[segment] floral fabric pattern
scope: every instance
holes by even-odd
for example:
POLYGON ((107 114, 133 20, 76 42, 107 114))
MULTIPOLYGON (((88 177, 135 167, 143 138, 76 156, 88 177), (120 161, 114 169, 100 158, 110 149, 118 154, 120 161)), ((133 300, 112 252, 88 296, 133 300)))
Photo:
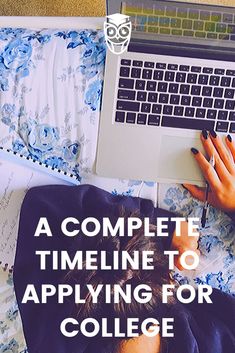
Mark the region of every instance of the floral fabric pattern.
MULTIPOLYGON (((90 183, 111 192, 115 195, 137 196, 151 199, 155 205, 188 216, 201 217, 202 205, 190 197, 189 193, 179 185, 159 185, 155 183, 131 180, 118 180, 99 177, 93 173, 96 151, 106 49, 103 32, 99 30, 39 30, 0 28, 0 146, 8 148, 46 164, 65 171, 74 174, 81 183, 90 183)), ((228 293, 235 295, 234 263, 235 235, 235 225, 228 216, 211 208, 207 227, 203 231, 198 245, 202 254, 201 264, 195 272, 175 272, 175 278, 181 283, 190 283, 194 285, 201 283, 207 283, 228 293)), ((12 274, 0 271, 0 353, 27 353, 20 318, 14 293, 12 274)))

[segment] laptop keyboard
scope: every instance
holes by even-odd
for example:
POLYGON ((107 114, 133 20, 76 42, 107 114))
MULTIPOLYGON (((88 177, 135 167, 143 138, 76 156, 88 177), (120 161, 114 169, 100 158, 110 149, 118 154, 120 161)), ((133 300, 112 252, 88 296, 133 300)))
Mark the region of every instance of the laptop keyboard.
POLYGON ((184 7, 180 6, 178 7, 168 3, 167 5, 161 2, 157 4, 132 5, 123 1, 122 12, 131 17, 133 27, 133 31, 148 33, 156 33, 160 35, 164 35, 179 36, 191 38, 228 41, 235 41, 235 15, 225 9, 224 11, 199 9, 185 5, 184 7))
POLYGON ((235 70, 197 66, 179 65, 173 62, 168 64, 161 62, 122 59, 121 61, 116 112, 115 117, 115 122, 123 124, 131 124, 198 130, 206 129, 226 133, 235 133, 235 70))

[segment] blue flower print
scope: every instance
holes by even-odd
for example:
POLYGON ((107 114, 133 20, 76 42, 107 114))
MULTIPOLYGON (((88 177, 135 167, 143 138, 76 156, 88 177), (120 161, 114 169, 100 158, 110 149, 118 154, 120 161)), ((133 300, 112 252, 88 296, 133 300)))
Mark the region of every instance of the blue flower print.
POLYGON ((19 153, 24 149, 25 145, 22 141, 17 139, 18 140, 13 141, 12 146, 13 151, 19 153))
POLYGON ((47 165, 52 167, 53 168, 59 169, 65 171, 67 171, 68 163, 66 163, 62 157, 52 156, 44 160, 44 163, 47 165))
POLYGON ((100 80, 96 80, 96 81, 90 84, 86 93, 85 98, 85 103, 90 106, 90 108, 94 111, 99 110, 100 108, 100 103, 101 99, 102 89, 103 82, 100 80))
POLYGON ((55 146, 59 140, 59 133, 58 129, 45 124, 39 124, 34 127, 29 131, 28 138, 28 146, 29 150, 36 159, 40 159, 42 156, 50 151, 52 151, 55 146))
POLYGON ((70 139, 66 140, 62 143, 63 147, 63 156, 65 160, 69 162, 73 161, 77 161, 81 148, 81 144, 77 141, 73 142, 72 143, 70 139))
POLYGON ((0 353, 18 353, 19 347, 19 345, 15 339, 13 339, 7 344, 0 344, 0 353))
POLYGON ((3 60, 3 63, 7 69, 14 70, 15 72, 20 74, 20 77, 24 77, 28 75, 29 73, 28 65, 32 54, 32 47, 30 42, 26 40, 19 39, 15 39, 8 44, 1 55, 3 60))
POLYGON ((0 31, 0 40, 3 41, 8 41, 10 37, 11 39, 18 37, 26 31, 26 29, 16 28, 1 28, 0 31))
POLYGON ((18 313, 18 307, 16 303, 7 311, 7 316, 10 321, 14 321, 17 317, 18 313))
POLYGON ((15 130, 16 116, 16 108, 14 104, 13 105, 7 103, 2 106, 0 114, 1 115, 1 119, 2 123, 10 127, 10 131, 15 130))

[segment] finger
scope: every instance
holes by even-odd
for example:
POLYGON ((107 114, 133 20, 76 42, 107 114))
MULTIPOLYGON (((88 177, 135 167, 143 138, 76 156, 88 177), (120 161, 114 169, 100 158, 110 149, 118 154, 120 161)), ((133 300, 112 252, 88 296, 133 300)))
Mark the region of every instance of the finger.
POLYGON ((213 154, 215 158, 215 169, 221 181, 227 180, 229 177, 229 173, 217 150, 212 141, 218 138, 217 134, 213 131, 212 130, 209 137, 209 135, 207 131, 203 131, 201 138, 203 145, 209 157, 211 157, 213 154))
POLYGON ((201 201, 205 201, 206 188, 205 190, 205 188, 201 188, 195 185, 185 184, 182 185, 190 192, 193 197, 201 201))
POLYGON ((233 158, 234 163, 235 161, 235 143, 234 143, 231 135, 228 135, 226 138, 226 144, 230 151, 233 158))
POLYGON ((211 140, 217 151, 220 157, 229 173, 233 173, 234 171, 233 161, 230 154, 229 153, 222 140, 213 130, 210 134, 211 140))
POLYGON ((217 175, 216 171, 210 164, 201 152, 194 148, 191 149, 191 150, 194 155, 205 178, 209 184, 211 189, 214 191, 216 191, 220 188, 221 184, 221 182, 218 175, 217 175))

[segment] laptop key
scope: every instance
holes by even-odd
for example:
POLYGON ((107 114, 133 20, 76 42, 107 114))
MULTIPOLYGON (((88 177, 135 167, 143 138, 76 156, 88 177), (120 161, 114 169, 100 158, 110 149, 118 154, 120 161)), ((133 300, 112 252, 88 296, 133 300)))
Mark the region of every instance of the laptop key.
POLYGON ((225 77, 227 76, 221 78, 221 86, 225 87, 229 87, 231 83, 231 77, 225 77))
POLYGON ((150 113, 151 109, 151 104, 147 103, 142 103, 141 108, 141 112, 146 113, 150 113))
POLYGON ((233 76, 235 76, 235 70, 231 70, 229 69, 227 70, 226 71, 226 75, 233 76))
POLYGON ((171 95, 170 98, 170 104, 177 105, 179 104, 180 100, 180 96, 178 95, 171 95))
POLYGON ((207 114, 207 119, 216 119, 217 111, 217 110, 212 109, 208 109, 207 114))
POLYGON ((199 118, 205 118, 206 113, 206 109, 200 108, 199 107, 196 111, 196 117, 199 118))
POLYGON ((223 16, 223 22, 230 23, 234 22, 233 21, 233 15, 229 13, 224 13, 223 16))
POLYGON ((189 106, 191 102, 191 96, 182 96, 181 99, 181 105, 185 106, 189 106))
POLYGON ((142 67, 143 66, 143 62, 141 61, 134 60, 133 62, 133 66, 138 67, 142 67))
POLYGON ((131 60, 126 59, 122 59, 121 61, 121 65, 128 66, 132 65, 131 64, 131 60))
POLYGON ((203 68, 203 73, 210 74, 214 73, 213 72, 213 68, 210 68, 207 67, 203 68))
POLYGON ((128 67, 121 67, 120 70, 120 76, 123 77, 129 77, 130 73, 130 68, 128 67))
POLYGON ((203 103, 203 107, 210 108, 212 107, 213 103, 213 99, 211 98, 204 98, 203 103))
POLYGON ((159 103, 167 104, 169 99, 169 95, 167 94, 163 94, 161 93, 159 97, 159 103))
POLYGON ((136 80, 136 83, 135 88, 138 90, 144 90, 145 89, 145 85, 146 81, 142 80, 136 80))
POLYGON ((134 80, 130 79, 128 79, 120 78, 119 83, 119 88, 132 89, 134 88, 134 80))
POLYGON ((155 114, 161 114, 162 110, 162 105, 157 104, 153 104, 152 109, 152 113, 155 114))
POLYGON ((179 84, 174 83, 170 83, 169 86, 169 93, 178 93, 179 88, 179 84))
POLYGON ((200 107, 202 103, 202 98, 200 97, 193 97, 192 104, 193 107, 200 107))
POLYGON ((213 92, 213 96, 219 98, 223 97, 223 95, 224 89, 222 88, 215 87, 213 92))
POLYGON ((155 64, 154 62, 145 62, 144 65, 145 68, 154 68, 155 64))
POLYGON ((146 90, 149 91, 156 91, 156 89, 157 83, 153 81, 148 81, 147 84, 146 90))
POLYGON ((152 115, 152 114, 148 116, 148 125, 155 126, 159 126, 160 124, 160 116, 158 115, 152 115))
POLYGON ((228 111, 220 110, 218 113, 218 120, 227 120, 228 115, 228 111))
POLYGON ((154 70, 148 69, 144 69, 143 71, 142 78, 150 80, 152 79, 153 71, 154 70))
POLYGON ((167 105, 166 104, 163 108, 163 114, 170 115, 172 115, 173 110, 173 106, 167 105))
POLYGON ((201 67, 196 66, 192 66, 191 68, 191 72, 193 72, 200 73, 201 71, 201 67))
POLYGON ((166 80, 164 81, 173 82, 175 77, 175 72, 171 71, 166 71, 164 79, 166 80))
POLYGON ((137 68, 132 68, 131 73, 131 77, 134 78, 140 78, 141 74, 141 69, 137 68))
POLYGON ((180 70, 181 71, 188 72, 190 70, 190 66, 186 65, 180 65, 179 71, 180 70))
POLYGON ((201 95, 201 86, 197 86, 193 85, 191 89, 191 95, 197 96, 195 95, 201 95))
POLYGON ((209 84, 213 86, 218 86, 220 81, 220 76, 211 76, 210 79, 209 84))
POLYGON ((202 96, 206 97, 210 97, 212 93, 212 87, 209 87, 205 86, 204 88, 203 86, 202 95, 202 96))
POLYGON ((157 93, 149 92, 148 97, 148 102, 157 102, 157 98, 158 94, 157 93))
POLYGON ((163 82, 159 82, 158 85, 158 89, 156 89, 160 92, 166 92, 167 91, 168 83, 163 82))
POLYGON ((225 69, 215 69, 215 74, 218 75, 224 75, 225 73, 225 69))
POLYGON ((176 74, 176 82, 180 82, 181 83, 185 82, 186 78, 186 73, 182 72, 180 72, 176 74))
POLYGON ((136 113, 132 113, 128 112, 127 114, 126 123, 129 123, 134 124, 136 121, 136 113))
POLYGON ((233 78, 232 85, 233 88, 235 88, 235 78, 233 78))
POLYGON ((129 111, 134 112, 138 112, 140 107, 140 103, 136 102, 128 101, 117 101, 117 110, 129 111))
POLYGON ((230 25, 229 23, 228 27, 227 31, 229 32, 227 33, 235 34, 235 25, 230 25))
POLYGON ((164 63, 157 63, 156 66, 156 68, 160 69, 164 69, 162 70, 166 69, 166 64, 164 63))
POLYGON ((159 81, 163 80, 163 77, 164 71, 159 70, 155 70, 154 73, 154 80, 159 80, 159 81))
POLYGON ((168 70, 177 70, 178 69, 178 65, 176 64, 168 64, 168 70))
POLYGON ((230 112, 229 115, 229 120, 231 121, 235 121, 235 112, 233 111, 234 112, 230 112))
POLYGON ((147 119, 147 114, 143 114, 139 113, 137 116, 137 124, 144 125, 146 125, 147 119))
POLYGON ((188 74, 187 81, 189 83, 195 84, 197 81, 197 75, 195 74, 188 74))
POLYGON ((189 94, 190 88, 190 86, 188 85, 181 84, 180 89, 180 93, 183 94, 189 94))
POLYGON ((199 76, 198 83, 202 85, 207 85, 209 80, 209 76, 207 75, 202 75, 204 74, 200 75, 199 76))
POLYGON ((214 108, 221 109, 223 109, 224 105, 224 100, 222 99, 215 99, 214 104, 214 108))
POLYGON ((118 112, 116 112, 115 121, 117 122, 124 123, 125 119, 125 112, 116 111, 118 112))
POLYGON ((191 107, 186 107, 185 110, 185 116, 188 117, 193 117, 195 113, 195 108, 191 107))
POLYGON ((204 21, 209 21, 210 19, 210 12, 208 11, 200 11, 200 19, 204 21))
POLYGON ((235 108, 235 101, 233 100, 226 100, 225 109, 230 110, 234 110, 235 108))
POLYGON ((211 14, 211 21, 216 22, 220 22, 222 18, 222 14, 220 13, 215 13, 217 12, 211 14))
POLYGON ((147 97, 147 93, 143 91, 139 91, 137 94, 137 101, 142 101, 140 102, 144 101, 145 102, 147 97))
POLYGON ((180 118, 176 117, 172 118, 172 116, 168 117, 169 116, 163 116, 161 126, 166 127, 178 128, 194 130, 200 130, 200 131, 204 129, 207 130, 213 130, 214 128, 214 121, 198 119, 192 119, 180 118))
POLYGON ((131 100, 135 100, 135 96, 136 92, 132 90, 119 90, 118 93, 118 99, 131 100))
POLYGON ((218 121, 216 125, 216 131, 218 132, 222 132, 226 133, 228 130, 229 124, 228 122, 224 122, 218 121))
POLYGON ((231 133, 235 133, 235 123, 231 123, 229 132, 231 133))
POLYGON ((176 106, 178 107, 175 107, 174 111, 174 115, 177 116, 183 116, 184 110, 185 109, 181 106, 176 106))

